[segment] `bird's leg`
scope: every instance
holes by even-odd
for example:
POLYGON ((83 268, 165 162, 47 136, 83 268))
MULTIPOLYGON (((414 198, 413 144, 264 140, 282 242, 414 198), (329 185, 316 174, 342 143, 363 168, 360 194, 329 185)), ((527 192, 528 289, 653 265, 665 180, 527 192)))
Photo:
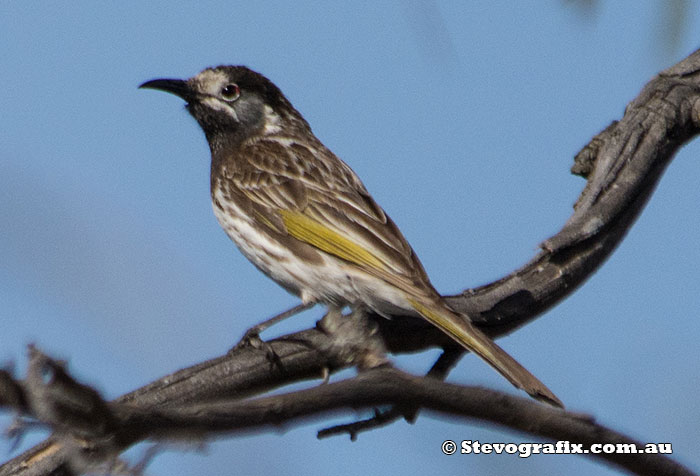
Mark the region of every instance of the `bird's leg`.
POLYGON ((306 310, 314 306, 315 302, 302 302, 302 303, 290 309, 276 315, 248 329, 240 341, 232 350, 245 346, 252 346, 258 348, 262 347, 263 342, 259 336, 260 333, 272 326, 290 317, 306 310))
POLYGON ((337 358, 355 366, 360 370, 368 369, 390 364, 386 356, 387 351, 381 335, 378 331, 375 323, 369 320, 367 313, 367 309, 361 306, 355 306, 349 315, 342 315, 342 308, 329 305, 327 314, 318 322, 317 327, 330 337, 329 342, 329 347, 337 358))
POLYGON ((341 326, 345 317, 342 313, 342 308, 337 306, 332 305, 328 305, 327 312, 317 324, 324 332, 328 334, 332 334, 336 332, 341 326))

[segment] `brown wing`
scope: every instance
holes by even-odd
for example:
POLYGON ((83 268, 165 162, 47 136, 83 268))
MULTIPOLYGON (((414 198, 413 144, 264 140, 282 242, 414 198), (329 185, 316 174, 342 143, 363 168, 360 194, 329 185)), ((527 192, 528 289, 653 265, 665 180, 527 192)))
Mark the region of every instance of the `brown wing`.
MULTIPOLYGON (((386 271, 411 282, 420 287, 431 286, 422 265, 398 228, 369 194, 357 175, 343 162, 319 142, 309 143, 291 139, 274 137, 260 140, 243 147, 227 162, 226 175, 251 202, 258 215, 273 217, 270 224, 279 231, 283 227, 280 212, 285 211, 297 212, 356 244, 378 258, 386 266, 386 271)), ((342 254, 323 249, 344 258, 342 254)))

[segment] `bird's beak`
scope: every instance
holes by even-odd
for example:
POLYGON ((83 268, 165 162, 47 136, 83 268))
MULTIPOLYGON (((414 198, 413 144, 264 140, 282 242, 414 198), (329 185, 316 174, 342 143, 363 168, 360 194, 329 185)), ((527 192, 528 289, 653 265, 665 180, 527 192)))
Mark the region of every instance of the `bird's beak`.
POLYGON ((153 89, 168 92, 178 96, 184 100, 188 101, 194 97, 194 93, 186 81, 177 79, 155 79, 142 83, 139 88, 153 89))

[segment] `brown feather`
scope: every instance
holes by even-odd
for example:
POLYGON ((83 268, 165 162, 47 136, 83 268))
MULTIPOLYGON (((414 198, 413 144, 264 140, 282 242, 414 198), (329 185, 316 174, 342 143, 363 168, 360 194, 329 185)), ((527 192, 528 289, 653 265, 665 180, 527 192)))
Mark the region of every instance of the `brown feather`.
POLYGON ((360 180, 352 170, 319 142, 311 143, 297 139, 277 139, 273 137, 255 140, 243 146, 223 162, 225 169, 225 176, 232 181, 231 186, 239 190, 260 209, 262 215, 279 215, 280 209, 300 212, 363 246, 385 262, 395 276, 388 278, 401 286, 416 286, 428 295, 435 293, 422 265, 399 229, 372 198, 360 180))

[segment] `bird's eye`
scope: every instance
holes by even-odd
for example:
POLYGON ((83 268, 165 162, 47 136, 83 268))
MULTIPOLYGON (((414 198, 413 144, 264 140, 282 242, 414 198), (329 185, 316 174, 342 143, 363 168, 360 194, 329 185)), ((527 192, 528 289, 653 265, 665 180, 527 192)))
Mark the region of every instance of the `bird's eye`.
POLYGON ((224 100, 229 101, 233 101, 237 99, 240 95, 240 87, 236 84, 232 83, 223 87, 221 91, 221 95, 224 100))

